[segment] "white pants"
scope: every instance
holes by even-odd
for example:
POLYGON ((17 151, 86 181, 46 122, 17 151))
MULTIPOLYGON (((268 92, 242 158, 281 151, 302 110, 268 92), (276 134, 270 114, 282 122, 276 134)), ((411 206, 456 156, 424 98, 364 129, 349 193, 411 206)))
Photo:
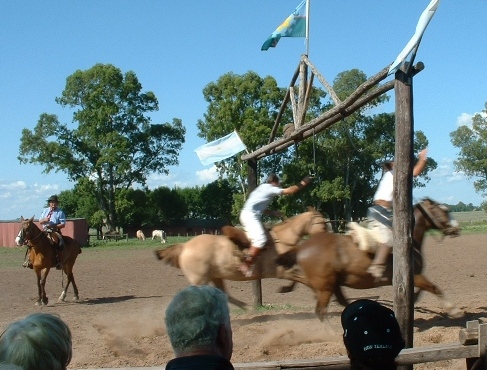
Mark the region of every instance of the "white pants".
POLYGON ((380 243, 392 248, 393 244, 393 233, 391 229, 378 221, 373 219, 368 222, 368 229, 373 230, 376 237, 380 243))
POLYGON ((266 234, 259 215, 249 211, 242 211, 240 214, 240 221, 244 228, 246 232, 247 236, 251 241, 251 245, 257 248, 263 248, 267 241, 266 234))

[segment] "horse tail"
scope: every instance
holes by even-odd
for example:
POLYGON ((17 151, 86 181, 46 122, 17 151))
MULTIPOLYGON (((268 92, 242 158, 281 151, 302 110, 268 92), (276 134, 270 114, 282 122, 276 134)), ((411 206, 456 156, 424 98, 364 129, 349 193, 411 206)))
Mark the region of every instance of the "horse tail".
POLYGON ((183 243, 179 243, 167 247, 155 250, 155 254, 157 259, 160 260, 164 260, 165 263, 174 267, 179 268, 179 256, 181 253, 183 249, 184 244, 183 243))
POLYGON ((279 255, 278 256, 276 260, 276 264, 282 266, 286 269, 288 269, 292 267, 297 264, 297 251, 295 248, 279 255))

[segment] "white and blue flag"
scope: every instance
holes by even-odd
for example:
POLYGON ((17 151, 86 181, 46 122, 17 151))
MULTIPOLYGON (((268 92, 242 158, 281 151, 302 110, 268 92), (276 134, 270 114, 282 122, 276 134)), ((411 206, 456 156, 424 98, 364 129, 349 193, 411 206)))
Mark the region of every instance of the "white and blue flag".
POLYGON ((213 141, 203 145, 199 147, 194 150, 203 165, 207 165, 211 164, 215 162, 221 161, 233 156, 238 153, 246 149, 245 145, 240 138, 237 132, 233 131, 232 133, 213 141))

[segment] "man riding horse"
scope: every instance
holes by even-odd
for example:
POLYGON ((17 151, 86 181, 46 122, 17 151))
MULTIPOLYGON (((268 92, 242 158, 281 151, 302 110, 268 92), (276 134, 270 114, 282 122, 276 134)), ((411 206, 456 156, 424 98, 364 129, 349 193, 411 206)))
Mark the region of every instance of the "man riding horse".
MULTIPOLYGON (((51 195, 47 201, 48 205, 41 214, 39 221, 43 228, 43 231, 47 233, 52 245, 55 249, 55 260, 56 269, 61 270, 62 268, 62 253, 64 246, 64 242, 61 231, 66 225, 66 217, 64 211, 58 207, 59 201, 57 195, 51 195)), ((22 266, 32 268, 32 263, 27 259, 22 266)))
MULTIPOLYGON (((379 246, 376 252, 374 259, 367 271, 378 280, 382 280, 386 265, 387 259, 392 250, 393 241, 392 222, 393 194, 393 173, 394 161, 387 161, 383 163, 383 174, 373 199, 374 205, 369 208, 367 214, 367 218, 369 219, 368 228, 376 231, 376 235, 379 235, 379 246)), ((413 176, 415 177, 421 174, 425 167, 427 162, 427 149, 423 149, 419 154, 419 159, 413 169, 413 176)))

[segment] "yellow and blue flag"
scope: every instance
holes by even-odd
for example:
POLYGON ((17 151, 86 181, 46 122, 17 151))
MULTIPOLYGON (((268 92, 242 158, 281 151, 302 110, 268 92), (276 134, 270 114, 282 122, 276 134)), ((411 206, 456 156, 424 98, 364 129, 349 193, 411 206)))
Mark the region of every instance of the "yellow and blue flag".
POLYGON ((233 131, 232 133, 213 141, 203 145, 199 147, 194 150, 203 165, 208 165, 215 162, 221 161, 233 156, 238 153, 246 149, 246 147, 240 138, 237 132, 233 131))
POLYGON ((265 51, 269 49, 269 47, 275 47, 279 41, 281 37, 306 37, 306 13, 305 15, 306 6, 305 8, 306 0, 303 0, 296 8, 292 14, 278 27, 264 43, 261 48, 262 51, 265 51))

